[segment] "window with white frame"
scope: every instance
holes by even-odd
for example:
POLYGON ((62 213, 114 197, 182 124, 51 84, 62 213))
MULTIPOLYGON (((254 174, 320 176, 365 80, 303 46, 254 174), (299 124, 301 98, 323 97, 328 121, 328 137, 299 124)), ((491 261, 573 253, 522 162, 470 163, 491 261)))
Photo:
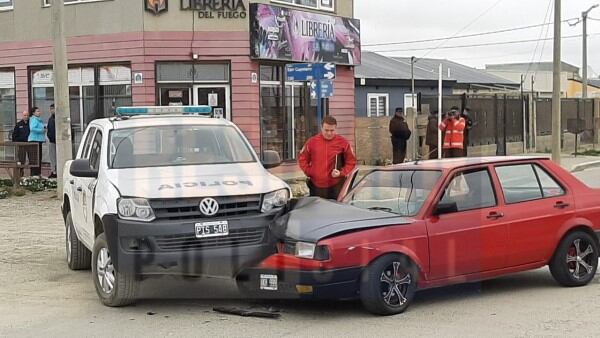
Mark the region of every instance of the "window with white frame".
POLYGON ((389 94, 368 94, 367 97, 367 113, 368 117, 378 117, 389 116, 389 94))
POLYGON ((13 128, 15 122, 16 108, 15 85, 15 75, 13 70, 0 70, 0 130, 13 128))
POLYGON ((288 4, 296 6, 320 10, 330 11, 334 11, 335 8, 334 5, 335 0, 271 0, 276 3, 276 2, 288 4))
MULTIPOLYGON (((82 3, 94 2, 105 1, 109 1, 107 0, 63 0, 65 5, 71 4, 82 3)), ((43 0, 43 6, 45 7, 50 6, 53 0, 43 0)), ((2 0, 0 0, 1 3, 2 0)))
POLYGON ((9 10, 13 9, 13 0, 0 0, 0 11, 5 10, 9 10))

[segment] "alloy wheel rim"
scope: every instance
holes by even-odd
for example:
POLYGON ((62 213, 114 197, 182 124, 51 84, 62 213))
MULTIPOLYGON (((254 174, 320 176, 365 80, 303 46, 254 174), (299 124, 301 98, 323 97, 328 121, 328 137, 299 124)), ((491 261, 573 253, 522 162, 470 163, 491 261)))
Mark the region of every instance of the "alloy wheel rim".
POLYGON ((386 267, 383 271, 380 277, 381 287, 381 293, 384 303, 391 307, 402 307, 407 301, 406 295, 407 296, 408 289, 412 281, 410 274, 400 271, 401 262, 394 262, 386 267))
POLYGON ((115 279, 115 272, 110 255, 107 248, 102 248, 99 252, 97 259, 96 269, 98 282, 103 292, 107 294, 111 293, 114 287, 115 279))
POLYGON ((71 263, 72 247, 71 238, 72 234, 70 224, 66 229, 66 242, 67 262, 70 263, 71 263))
POLYGON ((573 242, 567 251, 566 260, 568 270, 572 277, 577 280, 581 280, 584 279, 593 273, 593 256, 594 250, 592 244, 582 239, 579 238, 573 241, 573 242))

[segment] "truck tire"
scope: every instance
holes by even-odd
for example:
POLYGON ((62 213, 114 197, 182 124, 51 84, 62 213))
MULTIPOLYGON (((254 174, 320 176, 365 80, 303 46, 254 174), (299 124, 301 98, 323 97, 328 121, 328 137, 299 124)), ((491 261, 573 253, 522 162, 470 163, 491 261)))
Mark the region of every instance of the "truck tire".
POLYGON ((71 212, 69 211, 66 218, 65 225, 66 256, 68 267, 72 270, 85 270, 90 269, 91 261, 91 253, 78 238, 73 224, 71 212))
POLYGON ((92 252, 92 275, 96 291, 102 303, 107 306, 113 307, 117 307, 129 305, 135 302, 139 285, 139 282, 134 274, 125 273, 121 273, 116 270, 112 262, 106 239, 104 234, 101 234, 96 238, 92 252))
POLYGON ((555 280, 563 286, 571 287, 575 287, 587 285, 594 277, 598 266, 599 249, 596 239, 586 232, 582 231, 574 231, 563 238, 559 244, 549 265, 551 273, 555 280))

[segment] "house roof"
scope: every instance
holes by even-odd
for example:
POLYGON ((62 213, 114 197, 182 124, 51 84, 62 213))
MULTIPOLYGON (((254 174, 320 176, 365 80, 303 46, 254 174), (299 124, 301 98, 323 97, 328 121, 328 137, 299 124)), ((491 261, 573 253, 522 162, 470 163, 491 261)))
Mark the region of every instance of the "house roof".
MULTIPOLYGON (((431 59, 426 58, 418 60, 415 66, 428 69, 437 73, 440 64, 442 64, 443 71, 442 72, 445 78, 456 80, 458 84, 479 84, 496 85, 519 86, 519 84, 510 80, 488 73, 486 71, 463 65, 459 63, 444 59, 431 59)), ((393 58, 402 62, 407 62, 410 66, 410 58, 400 57, 393 58)))
MULTIPOLYGON (((469 67, 452 61, 441 59, 417 59, 414 68, 414 74, 415 80, 424 80, 437 81, 439 65, 441 62, 443 69, 442 75, 444 81, 454 81, 460 84, 477 84, 490 85, 519 86, 519 84, 511 81, 488 73, 484 71, 469 67)), ((364 51, 362 57, 362 64, 355 69, 355 78, 411 80, 411 58, 403 57, 388 57, 372 52, 364 51)))
POLYGON ((600 88, 600 78, 598 79, 588 79, 588 84, 593 86, 596 87, 600 88))
MULTIPOLYGON (((486 65, 485 69, 489 71, 513 71, 528 72, 546 71, 553 72, 553 62, 538 62, 536 63, 520 63, 498 64, 494 64, 486 65)), ((579 73, 580 68, 565 62, 562 62, 561 68, 563 72, 564 71, 572 73, 579 73)))

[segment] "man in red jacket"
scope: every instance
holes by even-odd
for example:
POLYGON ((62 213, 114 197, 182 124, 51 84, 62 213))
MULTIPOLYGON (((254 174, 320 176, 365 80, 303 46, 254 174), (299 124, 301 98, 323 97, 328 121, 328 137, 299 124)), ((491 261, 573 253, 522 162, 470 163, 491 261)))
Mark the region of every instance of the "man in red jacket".
POLYGON ((356 158, 349 142, 343 137, 336 134, 337 120, 330 116, 326 116, 323 121, 322 126, 322 132, 318 135, 314 136, 307 141, 300 153, 298 161, 300 167, 308 178, 307 184, 310 190, 310 196, 317 196, 328 199, 337 199, 342 186, 347 176, 352 172, 356 165, 356 158))

